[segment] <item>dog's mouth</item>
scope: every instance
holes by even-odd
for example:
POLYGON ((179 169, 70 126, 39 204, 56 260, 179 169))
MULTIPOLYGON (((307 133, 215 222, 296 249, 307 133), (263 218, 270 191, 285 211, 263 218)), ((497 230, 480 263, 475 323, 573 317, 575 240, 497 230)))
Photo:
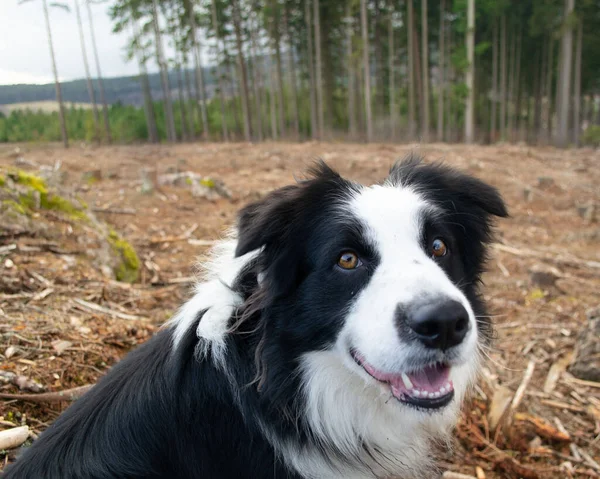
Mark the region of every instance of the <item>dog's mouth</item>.
POLYGON ((453 384, 449 377, 451 368, 448 364, 438 363, 428 365, 421 369, 412 372, 392 373, 381 372, 366 362, 365 358, 357 351, 352 349, 350 353, 355 362, 367 372, 371 377, 380 382, 389 385, 393 396, 400 402, 419 408, 434 410, 443 408, 451 402, 454 396, 454 389, 453 384))

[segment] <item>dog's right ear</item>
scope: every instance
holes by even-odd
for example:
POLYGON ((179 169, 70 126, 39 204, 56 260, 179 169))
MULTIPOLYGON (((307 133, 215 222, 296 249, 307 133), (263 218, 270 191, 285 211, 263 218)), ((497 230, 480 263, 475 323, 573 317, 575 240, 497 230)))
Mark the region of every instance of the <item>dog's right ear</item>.
POLYGON ((241 210, 238 220, 238 241, 235 255, 239 257, 249 252, 278 243, 283 243, 297 214, 298 203, 297 201, 301 194, 302 186, 298 185, 293 185, 284 187, 272 192, 260 201, 249 205, 241 210))

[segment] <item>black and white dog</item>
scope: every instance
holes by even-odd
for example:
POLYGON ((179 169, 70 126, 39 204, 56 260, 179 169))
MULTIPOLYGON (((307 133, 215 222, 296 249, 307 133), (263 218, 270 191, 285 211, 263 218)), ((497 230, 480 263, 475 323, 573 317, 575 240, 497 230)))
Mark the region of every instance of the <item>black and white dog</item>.
POLYGON ((384 184, 366 187, 342 178, 324 164, 318 164, 308 179, 278 190, 242 210, 235 233, 218 247, 194 296, 162 331, 115 366, 94 388, 72 406, 8 469, 5 479, 96 479, 119 478, 211 479, 310 478, 430 478, 435 476, 434 443, 445 443, 456 421, 463 398, 476 376, 480 361, 479 346, 491 336, 491 328, 478 287, 492 230, 492 216, 507 217, 506 207, 495 188, 444 166, 425 164, 415 157, 394 166, 384 184))

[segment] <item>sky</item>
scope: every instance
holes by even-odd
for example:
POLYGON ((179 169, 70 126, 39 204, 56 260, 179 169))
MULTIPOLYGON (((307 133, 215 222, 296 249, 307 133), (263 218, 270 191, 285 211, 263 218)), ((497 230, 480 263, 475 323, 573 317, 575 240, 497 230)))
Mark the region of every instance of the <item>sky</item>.
MULTIPOLYGON (((23 83, 39 84, 52 82, 53 78, 46 29, 41 0, 31 0, 19 6, 19 0, 0 0, 0 85, 23 83)), ((73 0, 61 0, 71 6, 71 13, 58 8, 50 8, 51 27, 59 77, 62 82, 85 77, 73 0)), ((124 49, 127 42, 128 32, 117 34, 112 33, 111 21, 107 12, 109 4, 91 5, 102 72, 104 77, 108 77, 137 74, 137 66, 135 62, 126 63, 124 49)), ((89 62, 93 77, 96 77, 88 24, 87 10, 80 0, 89 62)), ((156 66, 149 62, 148 69, 152 72, 157 71, 156 66)), ((172 52, 164 41, 167 54, 172 52)))

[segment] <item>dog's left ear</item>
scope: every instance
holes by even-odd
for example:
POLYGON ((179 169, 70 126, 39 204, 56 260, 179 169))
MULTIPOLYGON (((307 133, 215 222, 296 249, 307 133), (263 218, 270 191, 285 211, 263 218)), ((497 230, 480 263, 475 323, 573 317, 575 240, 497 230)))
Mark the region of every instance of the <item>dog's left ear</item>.
POLYGON ((238 257, 262 247, 267 247, 284 241, 297 214, 297 201, 301 194, 301 185, 292 185, 277 190, 267 195, 263 200, 249 205, 241 210, 238 220, 238 242, 235 254, 238 257))
POLYGON ((459 193, 467 202, 478 207, 489 215, 505 218, 509 216, 506 205, 499 192, 496 188, 474 177, 463 174, 457 173, 454 178, 450 177, 449 180, 455 184, 449 185, 452 190, 459 193))

